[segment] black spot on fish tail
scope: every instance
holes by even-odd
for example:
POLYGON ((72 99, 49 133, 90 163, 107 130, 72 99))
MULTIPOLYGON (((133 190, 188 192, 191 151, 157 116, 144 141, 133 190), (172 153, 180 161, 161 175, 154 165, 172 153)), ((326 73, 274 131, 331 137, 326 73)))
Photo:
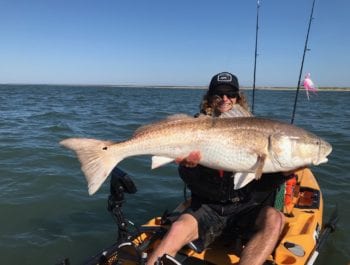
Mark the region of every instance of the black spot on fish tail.
POLYGON ((104 147, 101 149, 106 150, 108 149, 108 147, 104 147))

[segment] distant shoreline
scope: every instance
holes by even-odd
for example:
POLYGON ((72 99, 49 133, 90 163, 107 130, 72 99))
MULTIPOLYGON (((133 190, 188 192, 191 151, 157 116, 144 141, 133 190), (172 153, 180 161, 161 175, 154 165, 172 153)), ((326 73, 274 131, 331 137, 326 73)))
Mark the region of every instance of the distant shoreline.
MULTIPOLYGON (((3 83, 5 84, 0 84, 0 88, 2 86, 61 86, 80 87, 84 86, 89 87, 99 87, 122 88, 148 88, 171 89, 196 89, 203 90, 207 89, 207 86, 188 86, 166 85, 132 85, 128 84, 122 85, 97 84, 17 84, 13 83, 9 84, 3 83)), ((297 89, 294 87, 266 87, 262 86, 260 87, 256 87, 256 90, 267 91, 271 90, 272 91, 294 91, 297 89)), ((350 87, 319 87, 318 90, 320 92, 324 91, 343 92, 350 92, 350 87)), ((248 87, 242 86, 241 89, 244 90, 252 90, 252 87, 248 87)), ((305 88, 301 87, 299 88, 303 90, 305 88)))
MULTIPOLYGON (((154 88, 179 89, 198 89, 205 90, 208 88, 205 86, 119 86, 119 85, 115 87, 131 87, 129 88, 136 87, 154 88)), ((267 91, 294 91, 297 89, 294 87, 256 87, 256 90, 267 91)), ((318 87, 318 92, 327 91, 329 91, 350 92, 350 87, 320 87, 319 89, 318 87)), ((241 90, 252 90, 252 88, 250 87, 241 87, 241 90)), ((299 88, 302 90, 305 88, 301 87, 299 88)))
MULTIPOLYGON (((333 91, 346 92, 350 92, 350 87, 333 87, 335 88, 329 87, 321 87, 316 91, 320 92, 325 91, 333 91)), ((260 90, 268 90, 285 91, 294 91, 297 89, 294 87, 260 87, 255 89, 260 90)), ((252 88, 246 88, 242 87, 242 90, 252 90, 252 88)), ((302 87, 299 88, 302 90, 304 90, 304 88, 302 87)))

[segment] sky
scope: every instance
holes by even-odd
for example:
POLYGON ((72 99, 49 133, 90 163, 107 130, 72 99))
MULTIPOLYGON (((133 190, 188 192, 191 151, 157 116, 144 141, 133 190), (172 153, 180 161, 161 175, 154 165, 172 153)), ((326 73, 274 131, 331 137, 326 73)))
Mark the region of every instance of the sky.
MULTIPOLYGON (((137 85, 152 85, 207 86, 212 76, 220 71, 226 71, 236 74, 242 86, 252 86, 253 78, 257 4, 257 0, 76 0, 0 0, 0 83, 47 84, 137 85)), ((256 86, 297 86, 306 38, 310 14, 313 0, 260 0, 256 86)), ((307 72, 311 73, 311 78, 317 86, 350 87, 350 0, 316 0, 308 43, 302 75, 302 79, 307 72)))

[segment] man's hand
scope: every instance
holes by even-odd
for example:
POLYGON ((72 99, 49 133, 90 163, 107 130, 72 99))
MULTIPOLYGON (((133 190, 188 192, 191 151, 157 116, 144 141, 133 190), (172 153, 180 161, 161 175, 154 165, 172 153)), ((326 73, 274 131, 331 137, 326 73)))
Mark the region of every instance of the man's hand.
POLYGON ((175 162, 183 166, 192 168, 197 166, 198 165, 201 158, 201 155, 199 151, 193 151, 186 157, 179 157, 175 159, 175 162))

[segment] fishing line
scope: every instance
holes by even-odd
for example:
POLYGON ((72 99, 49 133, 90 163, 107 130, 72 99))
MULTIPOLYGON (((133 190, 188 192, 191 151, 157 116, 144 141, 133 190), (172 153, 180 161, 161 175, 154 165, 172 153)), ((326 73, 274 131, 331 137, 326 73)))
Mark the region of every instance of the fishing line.
POLYGON ((255 44, 255 48, 254 65, 253 82, 252 99, 252 112, 254 115, 254 108, 255 92, 256 74, 256 64, 258 53, 257 54, 258 39, 259 21, 259 14, 260 4, 260 0, 257 0, 257 5, 256 22, 256 29, 255 44))
POLYGON ((299 91, 300 90, 301 76, 302 74, 305 57, 306 51, 307 51, 311 50, 308 47, 308 42, 309 34, 311 26, 311 23, 314 18, 313 19, 313 14, 315 2, 315 0, 313 0, 312 8, 311 10, 308 27, 305 43, 303 55, 301 64, 300 71, 299 75, 297 88, 295 98, 292 116, 291 120, 291 124, 293 124, 295 116, 296 109, 299 91))

